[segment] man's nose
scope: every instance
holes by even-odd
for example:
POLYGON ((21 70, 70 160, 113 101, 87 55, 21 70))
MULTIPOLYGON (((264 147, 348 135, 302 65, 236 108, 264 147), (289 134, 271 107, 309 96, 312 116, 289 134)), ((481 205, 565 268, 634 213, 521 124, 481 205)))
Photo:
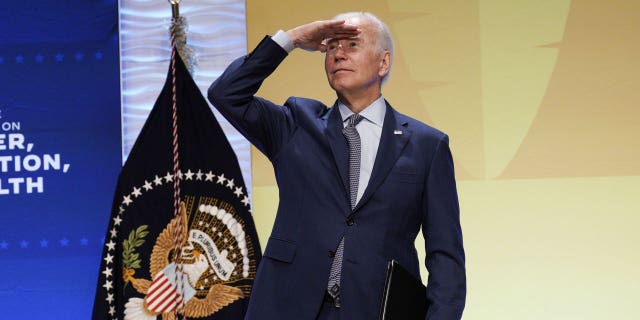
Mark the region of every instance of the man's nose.
POLYGON ((333 53, 334 59, 335 60, 342 60, 346 58, 346 50, 340 42, 334 49, 333 53))

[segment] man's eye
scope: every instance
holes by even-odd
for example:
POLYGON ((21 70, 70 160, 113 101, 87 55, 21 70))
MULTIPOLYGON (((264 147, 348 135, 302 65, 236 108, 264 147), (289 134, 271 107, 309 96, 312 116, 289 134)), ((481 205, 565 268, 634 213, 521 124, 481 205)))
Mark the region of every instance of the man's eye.
POLYGON ((350 42, 349 45, 349 47, 354 48, 358 46, 357 42, 350 42))

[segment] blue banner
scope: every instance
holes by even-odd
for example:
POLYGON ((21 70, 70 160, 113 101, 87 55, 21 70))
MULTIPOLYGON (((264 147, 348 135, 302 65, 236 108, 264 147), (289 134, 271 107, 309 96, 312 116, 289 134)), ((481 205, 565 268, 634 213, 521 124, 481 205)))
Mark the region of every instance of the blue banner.
POLYGON ((118 25, 118 2, 114 0, 75 0, 71 1, 9 1, 0 6, 0 88, 0 308, 4 319, 90 319, 103 245, 117 176, 122 163, 121 136, 118 25))

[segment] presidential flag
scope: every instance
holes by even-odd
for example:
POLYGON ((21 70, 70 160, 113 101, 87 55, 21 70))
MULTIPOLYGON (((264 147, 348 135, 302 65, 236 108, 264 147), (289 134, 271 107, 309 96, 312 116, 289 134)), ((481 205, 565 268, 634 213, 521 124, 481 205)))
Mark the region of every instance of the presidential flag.
POLYGON ((113 203, 111 217, 105 241, 92 319, 173 319, 176 308, 189 319, 243 319, 257 266, 261 258, 260 246, 251 215, 249 199, 236 156, 208 105, 177 53, 175 66, 179 156, 179 171, 174 175, 172 141, 172 95, 173 85, 171 68, 164 86, 120 173, 113 203), (180 179, 180 208, 178 216, 174 215, 174 179, 180 179), (182 239, 179 243, 180 252, 175 256, 176 238, 182 239))

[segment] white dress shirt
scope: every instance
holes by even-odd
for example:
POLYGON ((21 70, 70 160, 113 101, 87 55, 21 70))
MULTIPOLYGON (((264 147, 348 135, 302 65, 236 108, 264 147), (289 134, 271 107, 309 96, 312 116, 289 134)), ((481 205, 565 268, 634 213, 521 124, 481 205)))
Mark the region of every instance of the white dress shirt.
MULTIPOLYGON (((364 119, 355 126, 359 134, 361 142, 361 156, 359 182, 356 203, 360 200, 370 180, 378 149, 383 125, 386 112, 386 104, 384 98, 381 96, 359 113, 364 119)), ((346 106, 342 102, 338 101, 338 107, 343 120, 343 126, 347 126, 347 118, 354 113, 346 106)))

